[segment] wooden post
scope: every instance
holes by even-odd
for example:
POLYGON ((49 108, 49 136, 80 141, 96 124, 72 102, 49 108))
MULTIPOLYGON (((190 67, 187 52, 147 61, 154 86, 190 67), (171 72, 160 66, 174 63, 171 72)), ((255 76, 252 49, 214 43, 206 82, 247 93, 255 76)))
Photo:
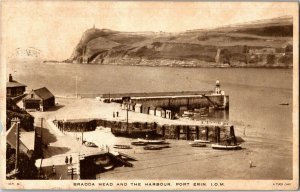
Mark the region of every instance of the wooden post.
POLYGON ((200 127, 196 126, 196 139, 199 139, 199 128, 200 127))
POLYGON ((16 121, 16 125, 17 123, 16 132, 16 157, 15 166, 15 170, 18 170, 19 164, 19 136, 20 138, 19 130, 19 126, 20 122, 17 118, 16 121))
POLYGON ((72 166, 71 171, 71 178, 73 181, 74 173, 74 168, 72 166))

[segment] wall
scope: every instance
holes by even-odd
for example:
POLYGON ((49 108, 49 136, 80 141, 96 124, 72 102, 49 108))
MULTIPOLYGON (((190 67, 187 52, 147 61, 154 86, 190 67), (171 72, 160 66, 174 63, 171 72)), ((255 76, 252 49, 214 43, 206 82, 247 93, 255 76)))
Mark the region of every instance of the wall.
POLYGON ((201 139, 207 139, 213 142, 217 142, 217 129, 220 129, 220 143, 225 142, 229 138, 235 138, 234 130, 234 126, 222 125, 197 125, 161 125, 154 122, 132 122, 127 124, 127 122, 113 121, 102 119, 93 119, 91 120, 84 120, 80 121, 76 120, 69 120, 65 122, 59 120, 54 122, 58 127, 60 129, 64 128, 64 131, 72 131, 76 132, 87 131, 91 131, 95 130, 97 126, 107 127, 111 128, 112 133, 117 136, 123 136, 133 138, 141 137, 145 138, 147 134, 149 138, 159 137, 163 137, 167 139, 183 139, 188 140, 201 139), (207 135, 208 137, 206 138, 206 131, 208 131, 207 135))

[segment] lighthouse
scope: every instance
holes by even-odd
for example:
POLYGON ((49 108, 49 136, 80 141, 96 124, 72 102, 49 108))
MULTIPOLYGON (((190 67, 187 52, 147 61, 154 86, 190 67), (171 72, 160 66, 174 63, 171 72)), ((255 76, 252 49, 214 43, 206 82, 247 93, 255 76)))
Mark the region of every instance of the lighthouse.
POLYGON ((220 84, 219 80, 216 80, 216 84, 214 92, 214 94, 221 94, 220 85, 220 84))

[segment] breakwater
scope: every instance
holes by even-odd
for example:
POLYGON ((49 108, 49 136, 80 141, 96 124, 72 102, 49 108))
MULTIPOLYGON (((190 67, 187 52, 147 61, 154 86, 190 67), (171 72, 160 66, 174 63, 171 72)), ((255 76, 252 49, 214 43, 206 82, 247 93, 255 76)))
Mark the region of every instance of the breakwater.
POLYGON ((53 123, 62 131, 75 132, 79 132, 94 131, 98 127, 106 127, 111 128, 111 132, 116 136, 120 136, 136 138, 139 137, 144 138, 148 135, 148 138, 163 137, 167 139, 182 139, 187 140, 202 139, 209 140, 213 142, 235 142, 234 126, 226 124, 221 123, 199 122, 199 125, 177 124, 164 124, 162 125, 155 122, 131 122, 117 121, 102 119, 78 119, 74 120, 70 119, 65 121, 59 120, 54 120, 53 123))

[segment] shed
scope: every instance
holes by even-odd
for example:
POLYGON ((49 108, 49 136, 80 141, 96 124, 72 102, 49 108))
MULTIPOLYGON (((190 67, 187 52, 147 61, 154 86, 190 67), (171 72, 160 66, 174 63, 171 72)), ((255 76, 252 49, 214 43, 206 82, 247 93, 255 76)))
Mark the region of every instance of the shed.
POLYGON ((150 116, 151 115, 155 115, 156 109, 156 107, 152 106, 150 106, 149 111, 150 116))
POLYGON ((149 106, 143 105, 142 106, 142 113, 147 114, 149 114, 149 106))
POLYGON ((26 85, 20 83, 14 80, 13 79, 12 75, 10 73, 9 75, 9 80, 6 84, 6 91, 7 91, 6 93, 7 97, 16 97, 24 94, 26 87, 26 85))
POLYGON ((161 117, 166 118, 166 112, 163 108, 161 112, 161 117))
POLYGON ((142 113, 142 104, 138 103, 135 105, 135 112, 140 113, 142 113))
POLYGON ((171 110, 166 110, 166 118, 169 119, 173 119, 174 117, 174 116, 171 110))
POLYGON ((163 109, 159 107, 157 108, 156 109, 155 116, 157 116, 161 117, 162 115, 162 113, 163 109))
POLYGON ((34 90, 31 91, 27 96, 23 98, 23 105, 24 109, 34 109, 38 110, 43 111, 48 108, 55 106, 55 98, 53 94, 45 87, 42 87, 42 88, 34 90))
POLYGON ((129 103, 129 109, 130 111, 134 111, 135 107, 135 103, 129 103))

